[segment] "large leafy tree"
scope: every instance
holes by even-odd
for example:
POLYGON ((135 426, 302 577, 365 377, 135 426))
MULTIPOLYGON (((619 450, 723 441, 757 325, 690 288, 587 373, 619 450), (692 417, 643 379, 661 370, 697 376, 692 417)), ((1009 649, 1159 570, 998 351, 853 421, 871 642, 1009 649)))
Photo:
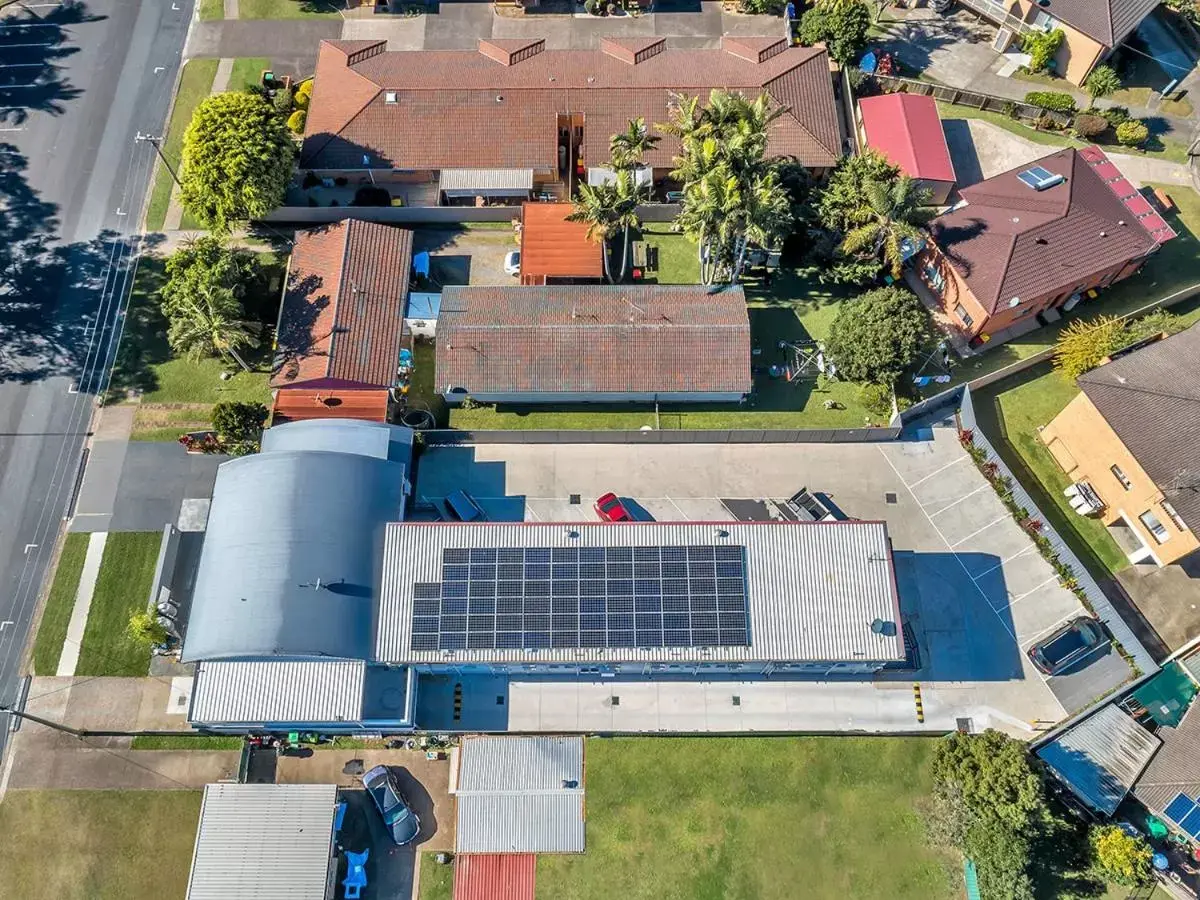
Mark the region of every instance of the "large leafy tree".
POLYGON ((622 217, 620 210, 621 203, 615 182, 592 185, 587 183, 580 183, 572 212, 567 216, 567 220, 585 224, 587 228, 587 237, 601 245, 602 265, 606 280, 613 283, 609 260, 608 242, 621 226, 620 221, 622 217))
POLYGON ((854 212, 853 218, 857 223, 845 235, 842 242, 842 250, 850 255, 863 254, 873 258, 880 258, 895 279, 901 276, 903 261, 902 244, 906 239, 915 246, 921 239, 921 225, 930 220, 927 208, 931 193, 906 175, 889 181, 871 180, 866 182, 862 196, 862 206, 854 212))
POLYGON ((661 138, 650 133, 644 118, 639 117, 629 121, 627 128, 610 139, 611 168, 616 172, 615 193, 614 226, 621 228, 622 238, 621 267, 615 281, 623 281, 628 271, 628 267, 631 230, 640 227, 638 212, 639 204, 649 199, 649 189, 638 182, 637 173, 644 165, 644 156, 658 144, 661 138))
POLYGON ((238 223, 261 217, 283 203, 296 156, 296 144, 283 118, 270 102, 257 94, 245 92, 224 92, 207 97, 197 108, 184 135, 181 180, 181 199, 184 206, 207 228, 218 233, 227 233, 238 223))
POLYGON ((1153 879, 1151 868, 1152 849, 1143 838, 1126 834, 1120 827, 1108 825, 1093 828, 1089 836, 1094 855, 1098 874, 1107 881, 1126 886, 1135 886, 1150 883, 1153 879))
POLYGON ((831 2, 817 5, 805 12, 801 18, 799 32, 800 42, 806 46, 824 42, 832 59, 843 65, 858 59, 866 46, 868 33, 872 23, 872 14, 866 3, 861 0, 831 0, 831 2))
POLYGON ((826 344, 826 351, 836 365, 839 376, 852 381, 892 385, 915 359, 927 341, 930 333, 929 315, 914 294, 902 288, 891 286, 868 291, 851 303, 843 305, 833 321, 826 344))
POLYGON ((1127 342, 1126 326, 1122 319, 1110 316, 1100 316, 1091 320, 1075 320, 1060 332, 1053 355, 1053 365, 1067 377, 1073 379, 1099 365, 1104 358, 1127 342))
POLYGON ((610 153, 613 170, 636 170, 642 167, 645 154, 654 148, 662 140, 659 136, 651 134, 644 118, 640 117, 629 121, 627 128, 623 131, 612 136, 610 140, 610 153))

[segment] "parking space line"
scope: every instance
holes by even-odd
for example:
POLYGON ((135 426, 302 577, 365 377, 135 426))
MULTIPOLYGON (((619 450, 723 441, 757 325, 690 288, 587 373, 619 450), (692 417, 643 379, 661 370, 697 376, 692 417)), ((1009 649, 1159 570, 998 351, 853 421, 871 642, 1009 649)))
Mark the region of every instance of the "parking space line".
POLYGON ((985 484, 948 504, 935 512, 926 514, 931 518, 940 514, 948 510, 964 500, 983 490, 990 488, 990 484, 985 484))
POLYGON ((1041 589, 1043 587, 1057 581, 1058 575, 1052 575, 1034 588, 1014 598, 1010 602, 1014 603, 1019 601, 1041 589))
MULTIPOLYGON (((906 483, 897 469, 892 465, 893 470, 910 491, 920 484, 965 459, 970 458, 964 454, 953 461, 942 466, 936 470, 919 479, 911 484, 906 483)), ((891 460, 889 459, 889 465, 891 465, 891 460)))
POLYGON ((1079 616, 1080 610, 1074 610, 1051 625, 1040 632, 1022 646, 1026 647, 1030 646, 1046 635, 1051 633, 1065 623, 1079 616))
POLYGON ((1011 514, 1006 511, 1004 514, 951 545, 951 549, 962 544, 998 523, 1011 518, 1011 514))
POLYGON ((978 581, 992 572, 1000 568, 1006 563, 1036 549, 1036 545, 1031 544, 1022 550, 1003 559, 998 563, 975 576, 971 576, 974 581, 978 581))

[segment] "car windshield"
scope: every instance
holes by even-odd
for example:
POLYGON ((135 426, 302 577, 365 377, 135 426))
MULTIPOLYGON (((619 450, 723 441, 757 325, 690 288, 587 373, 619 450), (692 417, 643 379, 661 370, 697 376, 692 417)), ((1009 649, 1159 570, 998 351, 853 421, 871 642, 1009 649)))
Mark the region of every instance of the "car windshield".
POLYGON ((613 497, 603 503, 601 507, 606 513, 614 510, 620 508, 620 503, 619 498, 613 497))
POLYGON ((1052 665, 1066 658, 1073 653, 1086 647, 1088 642, 1080 629, 1073 628, 1062 635, 1047 643, 1042 650, 1044 658, 1052 665))

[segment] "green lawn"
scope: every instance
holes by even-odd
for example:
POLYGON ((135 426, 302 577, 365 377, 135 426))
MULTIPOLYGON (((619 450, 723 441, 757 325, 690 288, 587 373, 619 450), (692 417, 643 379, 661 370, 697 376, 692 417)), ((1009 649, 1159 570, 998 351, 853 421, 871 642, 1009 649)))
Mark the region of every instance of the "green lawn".
POLYGON ((76 674, 80 676, 145 676, 149 671, 150 649, 135 643, 127 634, 128 621, 133 614, 146 609, 161 540, 159 532, 112 533, 108 536, 83 638, 76 674))
MULTIPOLYGON (((1188 188, 1171 185, 1150 185, 1168 192, 1178 211, 1166 217, 1178 234, 1150 258, 1139 273, 1102 291, 1096 299, 1085 300, 1073 310, 1064 314, 1062 320, 1024 335, 961 363, 955 369, 952 384, 965 382, 1032 356, 1053 346, 1061 329, 1077 318, 1089 319, 1101 314, 1127 315, 1192 286, 1200 286, 1200 195, 1188 188)), ((947 385, 932 385, 924 393, 933 394, 945 389, 947 385)))
MULTIPOLYGON (((195 109, 210 92, 218 63, 218 59, 193 59, 186 63, 181 76, 162 149, 163 153, 177 171, 181 160, 183 136, 195 109)), ((146 215, 146 231, 162 230, 168 208, 173 182, 171 175, 159 162, 146 215)))
POLYGON ((9 791, 0 805, 0 833, 6 837, 0 844, 0 897, 24 900, 158 900, 185 896, 201 800, 200 791, 71 791, 9 791))
POLYGON ((419 880, 419 893, 418 900, 451 900, 453 893, 453 866, 438 864, 434 858, 434 854, 426 851, 419 854, 420 875, 419 880))
POLYGON ((244 19, 289 19, 330 18, 339 16, 342 3, 331 3, 324 0, 239 0, 239 18, 244 19))
POLYGON ((223 0, 200 0, 199 17, 201 21, 205 21, 220 20, 224 18, 224 4, 223 0))
POLYGON ((435 416, 438 428, 446 428, 448 421, 448 410, 443 397, 435 391, 435 374, 436 352, 435 344, 429 341, 414 341, 413 348, 414 366, 407 399, 410 408, 427 409, 435 416))
POLYGON ((52 676, 56 674, 71 615, 89 541, 89 535, 82 533, 68 533, 65 538, 51 588, 46 603, 38 630, 33 651, 34 674, 52 676))
MULTIPOLYGON (((211 404, 223 400, 233 400, 269 403, 268 370, 271 353, 269 335, 265 334, 262 344, 248 360, 257 370, 248 373, 240 371, 236 365, 216 358, 201 359, 173 358, 166 339, 167 325, 159 307, 157 295, 164 279, 164 262, 161 257, 146 256, 141 259, 135 280, 111 382, 111 390, 119 397, 128 391, 140 392, 143 404, 211 404), (233 372, 232 378, 221 380, 222 372, 233 372)), ((245 300, 247 316, 266 327, 276 321, 280 293, 286 260, 272 253, 260 254, 261 276, 245 300)), ((146 430, 173 424, 167 421, 146 430)))
POLYGON ((227 91, 243 91, 250 87, 260 83, 262 71, 271 69, 271 60, 267 58, 251 57, 253 58, 238 58, 234 60, 227 91))
POLYGON ((152 751, 171 750, 206 751, 232 751, 241 750, 243 743, 242 738, 231 736, 196 735, 180 736, 151 736, 143 735, 132 738, 131 749, 152 751))
POLYGON ((929 762, 936 740, 912 738, 593 738, 587 741, 586 853, 538 857, 537 896, 543 900, 795 900, 871 900, 947 900, 960 896, 960 862, 931 849, 919 811, 930 790, 929 762))

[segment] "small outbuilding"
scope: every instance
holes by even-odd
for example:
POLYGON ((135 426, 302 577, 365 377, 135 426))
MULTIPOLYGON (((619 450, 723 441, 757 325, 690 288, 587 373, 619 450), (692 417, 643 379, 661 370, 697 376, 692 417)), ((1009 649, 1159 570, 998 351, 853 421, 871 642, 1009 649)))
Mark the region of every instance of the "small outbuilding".
POLYGON ((957 180, 934 97, 903 92, 863 98, 859 102, 859 112, 867 146, 875 150, 931 192, 933 205, 945 205, 957 180))
POLYGON ((603 277, 602 244, 588 237, 586 224, 567 220, 575 207, 569 203, 527 203, 523 205, 521 239, 521 285, 542 285, 556 283, 578 283, 599 282, 603 277))

